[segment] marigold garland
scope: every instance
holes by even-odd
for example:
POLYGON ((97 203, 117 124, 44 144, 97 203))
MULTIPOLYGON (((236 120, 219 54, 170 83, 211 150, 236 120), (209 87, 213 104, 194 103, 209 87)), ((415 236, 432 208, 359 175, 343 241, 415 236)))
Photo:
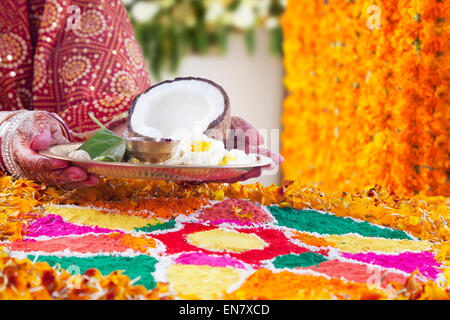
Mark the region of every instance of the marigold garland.
POLYGON ((104 213, 113 213, 117 214, 126 213, 134 213, 141 217, 157 217, 167 219, 174 218, 180 214, 187 215, 192 213, 203 205, 207 201, 197 198, 180 199, 164 198, 158 198, 156 199, 124 200, 112 202, 99 200, 91 203, 86 202, 81 205, 86 206, 91 206, 99 209, 104 213))
POLYGON ((410 195, 420 192, 429 195, 450 195, 449 171, 450 129, 450 30, 447 25, 450 18, 450 2, 434 0, 407 1, 403 0, 333 0, 327 1, 316 0, 312 1, 289 1, 283 20, 285 64, 286 73, 285 84, 290 94, 284 104, 282 146, 282 153, 285 158, 282 167, 285 179, 297 179, 329 191, 356 191, 377 183, 393 189, 397 194, 410 195), (379 12, 380 24, 371 30, 366 23, 375 22, 379 12))

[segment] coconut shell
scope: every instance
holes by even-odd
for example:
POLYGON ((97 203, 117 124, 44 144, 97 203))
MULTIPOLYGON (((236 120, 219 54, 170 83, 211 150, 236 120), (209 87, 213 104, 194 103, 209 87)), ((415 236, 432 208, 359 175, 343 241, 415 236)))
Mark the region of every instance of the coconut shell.
POLYGON ((221 115, 211 122, 207 129, 204 133, 209 137, 214 139, 223 141, 225 143, 230 128, 231 130, 231 118, 230 101, 229 97, 223 87, 212 81, 207 79, 194 77, 180 77, 173 80, 168 80, 164 81, 152 86, 143 92, 136 96, 133 100, 129 109, 128 115, 126 120, 127 124, 128 135, 134 137, 138 137, 147 138, 138 133, 135 132, 131 126, 131 117, 134 111, 134 109, 141 95, 148 93, 151 90, 159 86, 176 81, 183 81, 194 80, 206 82, 211 85, 217 88, 221 92, 224 99, 224 109, 221 115))

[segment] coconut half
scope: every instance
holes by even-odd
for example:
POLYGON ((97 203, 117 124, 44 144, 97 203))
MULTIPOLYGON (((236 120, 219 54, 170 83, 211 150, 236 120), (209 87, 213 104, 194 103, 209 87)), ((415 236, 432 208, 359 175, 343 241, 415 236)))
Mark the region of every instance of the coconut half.
POLYGON ((128 135, 153 139, 174 139, 179 140, 189 135, 203 133, 210 137, 225 142, 227 130, 231 127, 230 104, 229 97, 221 86, 210 80, 200 78, 186 77, 162 82, 151 87, 133 100, 128 114, 127 123, 128 135))

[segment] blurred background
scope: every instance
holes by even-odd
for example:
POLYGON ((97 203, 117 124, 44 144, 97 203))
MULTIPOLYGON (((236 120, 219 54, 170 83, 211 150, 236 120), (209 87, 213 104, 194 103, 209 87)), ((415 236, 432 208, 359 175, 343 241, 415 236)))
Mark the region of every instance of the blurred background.
MULTIPOLYGON (((230 97, 232 115, 241 116, 258 128, 265 138, 265 147, 278 153, 281 148, 280 143, 282 105, 285 94, 283 83, 284 73, 282 59, 282 34, 280 19, 286 5, 287 0, 142 0, 123 0, 134 27, 136 36, 147 61, 153 84, 165 80, 181 76, 191 76, 208 78, 223 86, 230 97)), ((280 169, 265 172, 261 177, 246 181, 250 183, 259 182, 264 185, 279 184, 281 179, 280 169)))

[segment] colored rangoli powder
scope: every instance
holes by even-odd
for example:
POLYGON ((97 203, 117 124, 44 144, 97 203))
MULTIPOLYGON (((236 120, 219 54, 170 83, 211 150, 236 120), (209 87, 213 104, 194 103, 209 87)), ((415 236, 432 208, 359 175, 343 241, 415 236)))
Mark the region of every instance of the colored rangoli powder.
POLYGON ((421 274, 430 278, 435 279, 440 272, 438 268, 440 265, 434 258, 434 254, 430 252, 423 252, 419 253, 407 252, 396 255, 380 255, 370 252, 368 253, 358 253, 360 254, 342 253, 343 257, 381 266, 387 268, 395 268, 410 273, 414 272, 415 270, 419 270, 421 274))
POLYGON ((331 235, 324 237, 332 246, 349 253, 372 252, 376 251, 390 253, 399 253, 405 251, 426 251, 431 249, 432 247, 431 243, 427 241, 399 240, 389 239, 379 239, 337 235, 331 235))
POLYGON ((161 224, 149 225, 148 225, 144 227, 135 229, 137 231, 141 231, 150 233, 151 232, 161 230, 167 230, 175 228, 176 222, 175 220, 170 220, 167 222, 165 222, 161 224))
POLYGON ((151 238, 143 236, 141 237, 137 237, 129 234, 117 233, 111 233, 109 236, 113 238, 119 239, 120 243, 132 249, 139 251, 143 253, 147 253, 149 248, 153 248, 157 245, 156 244, 155 240, 151 238))
POLYGON ((224 295, 230 286, 239 282, 240 278, 240 273, 238 269, 206 266, 184 265, 179 264, 177 265, 170 265, 167 270, 167 277, 172 287, 182 299, 217 299, 224 295))
POLYGON ((234 258, 227 256, 213 256, 198 252, 191 253, 187 253, 183 254, 176 259, 175 263, 181 264, 194 265, 207 265, 215 267, 227 267, 227 266, 244 269, 245 267, 240 261, 234 258))
POLYGON ((130 231, 136 228, 144 227, 150 224, 158 224, 160 221, 156 219, 148 219, 135 216, 131 216, 115 214, 106 214, 95 209, 70 206, 46 206, 45 208, 47 213, 59 215, 69 222, 90 226, 112 229, 118 229, 130 231))
POLYGON ((107 233, 112 232, 118 230, 114 230, 103 228, 86 226, 82 226, 71 223, 64 222, 63 217, 51 214, 49 215, 38 219, 33 223, 26 227, 25 232, 28 237, 33 237, 46 236, 53 237, 74 234, 97 233, 107 233))
POLYGON ((252 223, 248 221, 244 221, 225 219, 220 219, 218 220, 212 220, 211 223, 215 225, 219 225, 224 223, 227 224, 233 224, 241 226, 248 226, 252 224, 252 223))
POLYGON ((273 264, 276 268, 288 268, 305 267, 316 266, 323 262, 328 260, 322 255, 312 252, 306 252, 299 255, 294 254, 290 254, 276 257, 273 264))
POLYGON ((80 253, 92 253, 115 252, 124 252, 130 248, 121 243, 120 238, 114 238, 105 234, 95 235, 90 234, 83 236, 74 238, 72 237, 63 237, 47 240, 38 241, 32 240, 14 241, 10 246, 11 250, 18 251, 25 251, 32 252, 41 251, 50 253, 55 252, 62 252, 67 250, 80 253))
POLYGON ((379 285, 382 287, 386 287, 391 282, 405 283, 407 278, 404 275, 383 270, 372 270, 366 265, 344 262, 337 260, 329 260, 321 263, 317 266, 313 266, 309 268, 305 268, 305 270, 311 270, 319 272, 335 278, 342 278, 361 283, 369 283, 375 285, 379 285))
MULTIPOLYGON (((155 270, 156 259, 146 255, 141 255, 133 257, 100 256, 83 258, 77 257, 67 257, 45 256, 40 255, 36 261, 46 262, 51 266, 58 264, 63 268, 67 270, 73 274, 78 272, 82 274, 87 270, 93 268, 97 269, 105 276, 117 270, 123 270, 123 273, 129 276, 131 280, 135 279, 140 276, 140 279, 134 283, 144 285, 148 289, 152 289, 157 286, 151 273, 155 270)), ((33 261, 36 257, 32 255, 27 257, 33 261)))
POLYGON ((322 234, 335 234, 340 235, 350 233, 356 233, 366 237, 376 237, 392 239, 411 239, 405 232, 398 230, 394 230, 386 228, 382 228, 371 224, 365 221, 359 222, 353 220, 349 218, 344 218, 311 210, 298 210, 291 208, 281 208, 274 206, 270 206, 269 209, 280 225, 295 229, 300 231, 315 232, 322 234))
POLYGON ((13 180, 0 178, 4 191, 1 195, 3 206, 0 211, 0 262, 0 299, 142 299, 199 299, 375 299, 380 298, 421 299, 448 299, 450 272, 447 264, 450 248, 448 244, 406 239, 409 234, 374 224, 394 226, 418 235, 432 233, 445 240, 448 208, 442 201, 424 197, 404 198, 379 189, 356 195, 337 193, 327 195, 297 183, 264 188, 260 185, 222 184, 203 184, 197 187, 185 184, 115 179, 102 180, 102 187, 65 192, 21 179, 13 180), (195 198, 205 196, 216 200, 203 206, 196 199, 193 206, 180 198, 195 198), (284 208, 330 209, 336 216, 319 211, 265 208, 265 203, 284 208), (420 220, 421 209, 434 214, 439 219, 420 220), (101 198, 106 207, 100 210, 88 206, 101 198), (208 208, 227 211, 221 218, 212 211, 207 214, 208 208), (256 217, 259 208, 267 215, 267 222, 256 217), (173 221, 157 215, 185 215, 173 221), (372 224, 344 218, 348 216, 369 220, 372 224), (36 261, 46 261, 50 264, 21 259, 25 255, 36 261), (246 199, 239 201, 226 201, 227 197, 246 199), (87 194, 89 201, 83 201, 81 194, 87 194), (82 276, 72 278, 68 276, 85 272, 82 276), (142 284, 153 292, 132 284, 142 284), (49 201, 67 205, 49 205, 49 201), (416 276, 415 269, 426 276, 416 276), (150 208, 156 208, 159 213, 153 213, 150 208), (407 224, 416 224, 417 230, 407 224), (28 230, 30 236, 22 238, 28 230), (432 222, 437 225, 427 229, 432 222))
POLYGON ((292 238, 298 240, 307 245, 318 247, 324 247, 332 245, 326 241, 325 238, 312 235, 302 232, 300 232, 293 230, 293 233, 292 238))
POLYGON ((199 216, 200 219, 214 221, 220 220, 237 221, 256 223, 266 223, 270 221, 270 217, 262 208, 255 204, 249 201, 236 199, 229 199, 219 202, 208 208, 203 209, 201 214, 199 216))
POLYGON ((260 238, 254 234, 242 233, 225 229, 214 229, 193 233, 187 236, 187 241, 192 245, 209 250, 216 251, 224 251, 241 252, 258 249, 263 249, 267 244, 260 238))
POLYGON ((279 230, 260 228, 245 230, 247 229, 240 229, 239 232, 244 233, 254 234, 269 245, 261 249, 257 249, 241 252, 219 251, 214 251, 196 246, 187 242, 186 238, 190 235, 198 232, 216 229, 215 227, 190 223, 186 223, 183 229, 173 232, 162 234, 154 234, 153 237, 163 242, 166 247, 166 254, 173 254, 196 251, 208 254, 221 255, 226 255, 238 259, 243 262, 256 266, 260 266, 264 260, 272 259, 279 255, 283 255, 291 253, 300 254, 308 251, 308 250, 293 243, 279 230))
POLYGON ((336 297, 339 299, 379 299, 385 296, 381 291, 374 289, 369 289, 366 284, 353 283, 345 282, 339 279, 328 279, 322 276, 306 275, 298 275, 289 271, 273 272, 267 269, 259 269, 248 278, 241 287, 226 297, 228 299, 242 299, 249 300, 257 298, 264 300, 293 299, 329 299, 336 297))

